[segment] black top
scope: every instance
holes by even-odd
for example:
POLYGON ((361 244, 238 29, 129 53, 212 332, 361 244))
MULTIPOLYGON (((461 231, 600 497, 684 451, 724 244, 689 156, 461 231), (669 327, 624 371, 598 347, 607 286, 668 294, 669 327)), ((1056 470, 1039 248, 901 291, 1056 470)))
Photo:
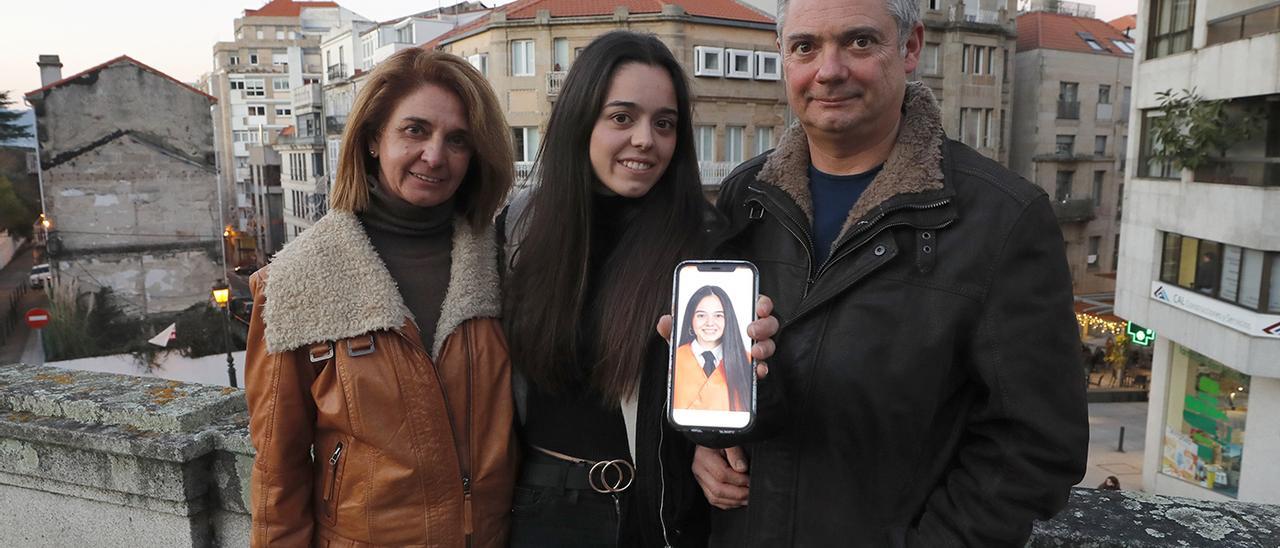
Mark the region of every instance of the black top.
POLYGON ((820 266, 830 254, 832 246, 840 235, 849 213, 861 195, 880 171, 882 166, 878 166, 866 172, 852 175, 834 175, 825 173, 810 164, 809 169, 809 188, 812 196, 813 212, 813 232, 817 261, 820 266))
POLYGON ((429 353, 432 348, 434 335, 450 277, 454 204, 452 200, 433 207, 419 207, 380 189, 376 184, 371 186, 368 207, 358 215, 373 246, 397 285, 402 298, 419 327, 423 348, 429 353))
MULTIPOLYGON (((536 383, 530 383, 523 431, 525 443, 588 460, 631 459, 621 410, 617 402, 605 402, 605 396, 591 385, 591 376, 597 351, 595 341, 598 334, 594 322, 582 321, 578 327, 583 349, 576 364, 567 364, 579 374, 560 392, 552 393, 539 388, 536 383)), ((596 306, 603 267, 638 207, 638 200, 614 196, 596 195, 593 201, 593 222, 588 271, 589 277, 585 302, 587 309, 596 306)), ((595 317, 594 310, 584 310, 582 318, 595 317)))

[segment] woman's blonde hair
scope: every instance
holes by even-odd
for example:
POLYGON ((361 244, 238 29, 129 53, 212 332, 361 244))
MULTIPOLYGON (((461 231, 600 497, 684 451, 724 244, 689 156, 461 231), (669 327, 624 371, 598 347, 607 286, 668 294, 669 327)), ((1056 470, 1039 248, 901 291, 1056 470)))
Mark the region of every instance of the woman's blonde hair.
POLYGON ((330 208, 354 212, 364 211, 369 201, 370 174, 377 172, 377 160, 370 154, 370 147, 384 127, 398 102, 426 84, 436 84, 454 92, 464 106, 473 154, 465 177, 455 196, 456 207, 473 227, 479 228, 491 222, 512 184, 514 173, 513 147, 510 132, 495 94, 483 76, 465 60, 447 53, 416 48, 409 48, 396 53, 377 66, 369 76, 355 101, 343 133, 337 172, 330 198, 330 208))

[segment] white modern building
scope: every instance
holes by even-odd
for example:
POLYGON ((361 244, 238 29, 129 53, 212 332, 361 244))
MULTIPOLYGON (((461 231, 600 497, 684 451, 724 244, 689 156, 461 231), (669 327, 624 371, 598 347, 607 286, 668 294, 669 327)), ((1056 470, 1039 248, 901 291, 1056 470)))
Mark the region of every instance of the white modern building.
POLYGON ((1156 331, 1143 475, 1144 487, 1149 493, 1280 504, 1280 324, 1280 197, 1280 4, 1270 0, 1141 0, 1137 22, 1131 118, 1135 137, 1129 142, 1116 305, 1117 314, 1156 331), (1196 170, 1178 169, 1153 159, 1152 121, 1160 116, 1158 91, 1194 89, 1207 100, 1226 100, 1233 130, 1254 124, 1253 136, 1196 170))

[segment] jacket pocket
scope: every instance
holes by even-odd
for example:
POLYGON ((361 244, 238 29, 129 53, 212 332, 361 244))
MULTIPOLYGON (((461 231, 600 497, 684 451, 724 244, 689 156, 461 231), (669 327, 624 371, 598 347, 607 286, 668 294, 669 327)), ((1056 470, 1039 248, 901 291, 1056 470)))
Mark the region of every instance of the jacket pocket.
POLYGON ((343 471, 347 459, 345 454, 348 449, 346 441, 339 439, 327 453, 321 467, 320 490, 320 504, 324 521, 331 525, 336 523, 338 502, 340 497, 340 490, 342 482, 343 471))

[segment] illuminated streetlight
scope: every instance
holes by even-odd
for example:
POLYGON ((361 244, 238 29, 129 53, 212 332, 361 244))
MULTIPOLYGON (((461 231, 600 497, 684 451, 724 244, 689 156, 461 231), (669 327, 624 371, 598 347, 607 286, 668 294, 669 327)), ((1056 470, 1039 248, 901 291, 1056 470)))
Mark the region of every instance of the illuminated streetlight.
POLYGON ((237 387, 235 368, 232 352, 230 333, 230 315, 228 303, 229 303, 230 291, 229 287, 224 280, 220 279, 213 285, 211 292, 211 296, 216 305, 223 310, 224 316, 224 342, 227 354, 227 370, 229 378, 229 385, 234 388, 237 387))

